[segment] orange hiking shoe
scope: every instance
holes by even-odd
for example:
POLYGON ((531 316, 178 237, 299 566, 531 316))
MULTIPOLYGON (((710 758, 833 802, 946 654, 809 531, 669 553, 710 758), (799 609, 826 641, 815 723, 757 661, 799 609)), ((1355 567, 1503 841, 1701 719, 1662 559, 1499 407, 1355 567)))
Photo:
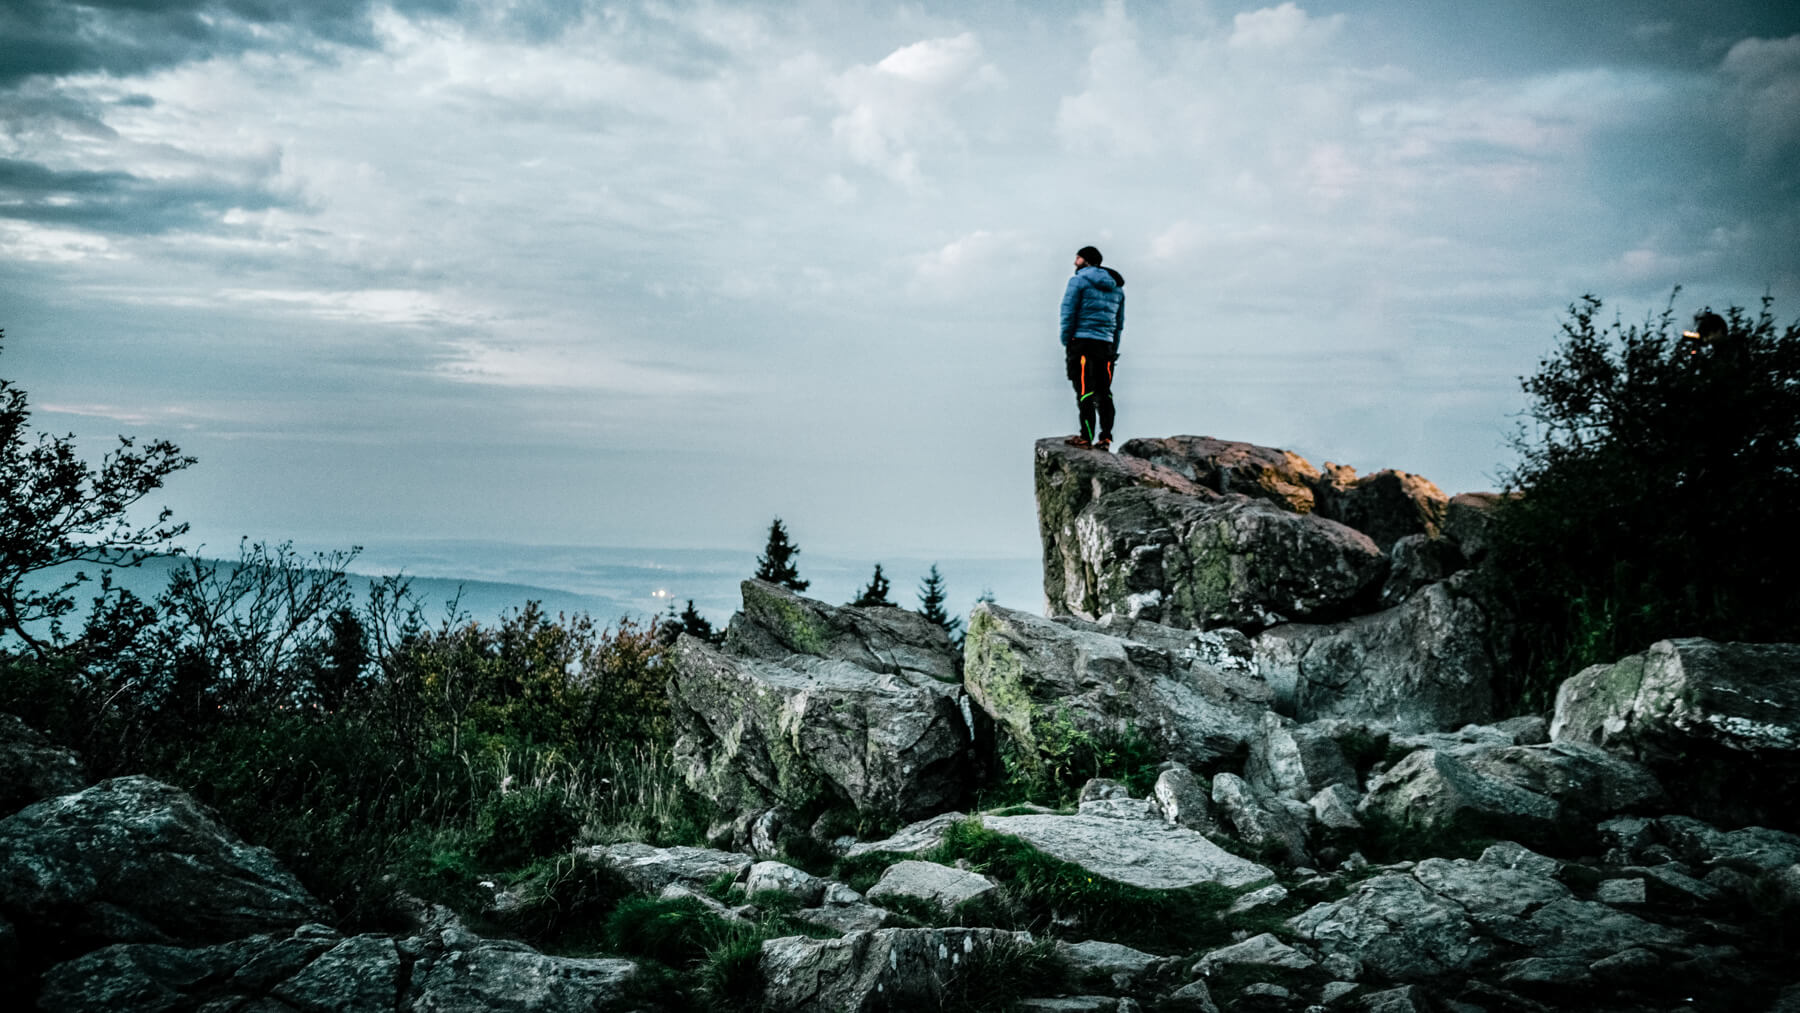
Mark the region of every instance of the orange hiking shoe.
POLYGON ((1067 445, 1080 449, 1092 449, 1093 445, 1089 440, 1082 436, 1077 435, 1069 438, 1065 441, 1067 445))

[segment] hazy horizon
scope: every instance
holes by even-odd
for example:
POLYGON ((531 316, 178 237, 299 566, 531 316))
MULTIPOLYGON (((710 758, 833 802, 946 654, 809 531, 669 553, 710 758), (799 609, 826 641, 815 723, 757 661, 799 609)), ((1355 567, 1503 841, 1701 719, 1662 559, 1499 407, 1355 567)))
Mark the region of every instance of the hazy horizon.
POLYGON ((1366 2, 792 3, 355 0, 321 6, 178 0, 157 4, 16 0, 0 13, 0 370, 30 393, 40 430, 73 433, 94 458, 120 433, 172 439, 200 460, 153 498, 193 525, 193 541, 234 546, 238 535, 338 546, 421 536, 584 546, 757 548, 778 514, 810 551, 850 559, 1034 555, 1031 443, 1076 427, 1056 338, 1058 301, 1076 248, 1095 243, 1128 281, 1117 436, 1207 435, 1293 449, 1313 462, 1414 471, 1451 493, 1490 488, 1512 459, 1505 442, 1525 404, 1517 383, 1553 345, 1565 306, 1591 291, 1632 321, 1660 309, 1678 284, 1677 316, 1772 295, 1784 321, 1800 308, 1800 6, 1757 3, 1366 2))

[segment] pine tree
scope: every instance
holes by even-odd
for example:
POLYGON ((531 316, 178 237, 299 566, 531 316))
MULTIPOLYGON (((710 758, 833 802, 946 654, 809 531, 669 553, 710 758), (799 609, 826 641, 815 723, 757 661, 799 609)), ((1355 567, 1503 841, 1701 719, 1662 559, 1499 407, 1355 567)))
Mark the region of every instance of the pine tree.
POLYGON ((693 599, 687 599, 686 607, 678 619, 686 633, 715 645, 721 644, 725 638, 722 631, 716 631, 710 622, 697 611, 693 599))
POLYGON ((946 599, 945 582, 934 562, 919 589, 920 611, 925 617, 943 627, 953 643, 960 642, 962 619, 951 614, 944 608, 946 599))
POLYGON ((881 564, 875 564, 871 581, 849 605, 860 607, 881 606, 894 607, 895 603, 888 597, 891 582, 884 576, 881 564))
POLYGON ((757 579, 780 585, 796 592, 806 591, 811 581, 801 580, 792 559, 800 552, 799 547, 791 542, 780 518, 776 517, 772 522, 765 551, 758 561, 757 579))

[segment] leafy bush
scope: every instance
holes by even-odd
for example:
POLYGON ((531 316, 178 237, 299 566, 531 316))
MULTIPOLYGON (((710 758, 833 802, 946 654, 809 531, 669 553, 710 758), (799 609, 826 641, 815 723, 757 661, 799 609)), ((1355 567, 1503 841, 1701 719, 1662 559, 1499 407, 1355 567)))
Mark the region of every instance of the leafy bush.
POLYGON ((1003 732, 998 751, 1005 778, 998 791, 986 792, 981 801, 984 808, 1026 802, 1054 807, 1073 806, 1088 779, 1108 778, 1122 781, 1135 797, 1145 797, 1154 786, 1158 766, 1164 758, 1158 748, 1134 726, 1128 724, 1123 733, 1113 735, 1095 734, 1076 726, 1066 705, 1051 711, 1046 709, 1035 724, 1037 749, 1028 751, 1003 732))
POLYGON ((474 854, 477 860, 501 868, 509 868, 568 849, 580 827, 580 820, 562 792, 552 788, 533 787, 519 790, 506 791, 490 796, 481 807, 476 826, 474 854))
POLYGON ((1514 442, 1521 461, 1506 479, 1510 497, 1497 512, 1490 570, 1500 599, 1513 611, 1522 679, 1505 689, 1518 710, 1545 709, 1560 681, 1588 664, 1610 661, 1672 635, 1756 640, 1791 638, 1800 589, 1788 576, 1800 562, 1800 540, 1791 536, 1800 489, 1800 323, 1777 329, 1767 297, 1754 318, 1735 306, 1716 319, 1717 336, 1705 343, 1682 337, 1670 308, 1640 325, 1599 324, 1600 300, 1588 295, 1571 307, 1556 348, 1523 383, 1532 428, 1522 428, 1514 442))

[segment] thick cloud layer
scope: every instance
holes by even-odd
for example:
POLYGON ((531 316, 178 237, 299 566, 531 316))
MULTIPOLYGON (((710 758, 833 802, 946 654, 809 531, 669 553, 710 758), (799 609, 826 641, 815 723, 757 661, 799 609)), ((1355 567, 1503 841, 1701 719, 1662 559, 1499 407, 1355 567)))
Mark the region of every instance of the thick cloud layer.
POLYGON ((553 542, 719 545, 754 543, 776 512, 808 543, 839 554, 1034 552, 1029 441, 1075 426, 1054 339, 1056 306, 1074 248, 1096 243, 1129 279, 1130 319, 1120 374, 1121 435, 1197 432, 1289 446, 1319 460, 1419 470, 1453 490, 1491 485, 1521 401, 1516 382, 1551 344, 1562 307, 1589 290, 1635 317, 1684 287, 1677 309, 1799 297, 1800 15, 1748 3, 1359 5, 666 3, 23 3, 0 11, 0 273, 8 375, 20 378, 53 428, 172 436, 203 459, 168 495, 207 538, 226 544, 240 532, 334 542, 408 534, 553 542))

